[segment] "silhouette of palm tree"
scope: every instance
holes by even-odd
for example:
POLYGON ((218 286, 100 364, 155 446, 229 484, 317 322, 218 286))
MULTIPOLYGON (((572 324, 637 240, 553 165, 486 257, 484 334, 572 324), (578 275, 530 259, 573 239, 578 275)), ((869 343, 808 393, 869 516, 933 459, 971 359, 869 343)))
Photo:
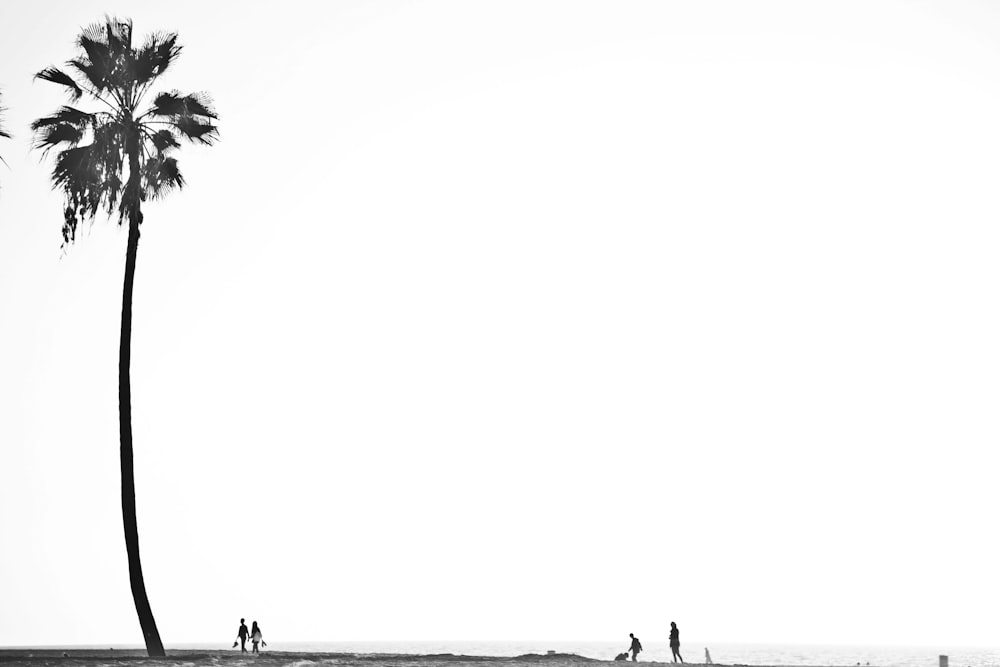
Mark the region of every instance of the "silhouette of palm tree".
POLYGON ((36 148, 46 153, 58 146, 52 174, 53 185, 63 191, 66 203, 63 227, 63 247, 74 241, 78 224, 104 210, 128 228, 122 307, 119 367, 119 399, 122 509, 131 589, 149 656, 165 655, 146 592, 141 568, 136 517, 129 368, 133 286, 143 202, 185 185, 173 153, 182 140, 211 145, 218 135, 213 121, 218 118, 205 94, 158 93, 148 106, 143 106, 152 86, 181 53, 176 34, 153 34, 140 46, 134 46, 131 20, 108 19, 84 29, 77 39, 78 55, 67 63, 68 73, 52 66, 39 72, 35 77, 63 86, 74 103, 86 95, 97 109, 91 112, 64 105, 51 116, 40 118, 32 124, 36 148))
MULTIPOLYGON (((0 104, 0 137, 5 138, 10 138, 10 134, 6 132, 3 128, 2 119, 3 113, 7 109, 0 104)), ((1 154, 0 156, 0 162, 6 163, 1 154)))

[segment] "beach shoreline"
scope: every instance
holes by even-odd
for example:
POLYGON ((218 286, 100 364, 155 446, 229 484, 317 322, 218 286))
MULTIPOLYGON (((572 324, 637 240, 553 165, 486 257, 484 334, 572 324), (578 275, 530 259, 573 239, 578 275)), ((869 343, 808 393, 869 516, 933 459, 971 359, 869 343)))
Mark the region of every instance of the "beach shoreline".
MULTIPOLYGON (((566 667, 588 663, 611 663, 616 661, 588 657, 571 653, 529 654, 517 656, 497 656, 463 655, 449 653, 420 655, 395 653, 355 653, 268 649, 256 655, 232 649, 207 650, 167 649, 165 657, 150 658, 144 649, 52 648, 25 648, 0 648, 0 663, 8 665, 62 665, 68 667, 73 665, 124 664, 166 664, 193 667, 200 665, 248 663, 260 665, 288 665, 296 667, 307 667, 313 664, 346 667, 356 666, 422 667, 475 665, 477 667, 529 665, 546 665, 552 667, 566 667)), ((781 665, 754 665, 713 663, 713 667, 788 667, 781 665)), ((657 666, 676 665, 670 662, 640 660, 636 663, 625 663, 657 666)), ((850 665, 826 665, 798 666, 794 667, 855 667, 850 665)), ((705 663, 689 662, 683 664, 704 667, 705 663)))

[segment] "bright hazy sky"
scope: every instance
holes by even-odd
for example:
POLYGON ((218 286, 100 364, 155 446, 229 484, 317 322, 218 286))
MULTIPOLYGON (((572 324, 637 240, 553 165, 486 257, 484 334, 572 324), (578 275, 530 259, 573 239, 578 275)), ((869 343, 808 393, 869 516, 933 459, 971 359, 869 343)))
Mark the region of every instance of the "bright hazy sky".
POLYGON ((133 17, 136 31, 178 30, 186 50, 161 87, 210 91, 220 113, 221 143, 179 155, 190 187, 146 209, 136 277, 132 367, 139 524, 146 585, 165 643, 229 640, 240 616, 260 620, 272 640, 482 639, 666 639, 671 619, 698 640, 946 645, 995 643, 1000 591, 996 449, 1000 428, 1000 8, 988 2, 351 2, 323 3, 100 2, 64 0, 0 6, 0 83, 14 139, 0 144, 0 304, 0 644, 142 642, 127 580, 119 501, 117 363, 125 232, 101 218, 61 253, 61 200, 46 181, 51 164, 29 150, 29 122, 65 102, 56 87, 30 77, 73 56, 77 30, 110 12, 133 17))

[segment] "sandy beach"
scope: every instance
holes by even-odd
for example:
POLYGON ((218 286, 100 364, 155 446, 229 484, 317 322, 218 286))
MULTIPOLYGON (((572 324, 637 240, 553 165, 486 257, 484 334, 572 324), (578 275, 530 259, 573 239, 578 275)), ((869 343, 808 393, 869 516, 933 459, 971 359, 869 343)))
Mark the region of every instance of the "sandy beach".
MULTIPOLYGON (((475 656, 447 654, 425 655, 332 653, 324 652, 267 651, 259 655, 245 654, 230 650, 206 651, 168 650, 166 658, 149 658, 142 649, 26 649, 0 649, 0 663, 7 665, 22 665, 36 667, 89 667, 121 665, 167 665, 179 667, 200 667, 214 665, 233 667, 252 665, 259 667, 317 667, 325 665, 341 667, 459 667, 467 665, 478 667, 572 667, 577 665, 614 662, 600 660, 569 653, 531 654, 514 657, 475 656)), ((674 663, 641 661, 637 664, 660 666, 674 663)), ((758 665, 757 667, 782 667, 778 665, 758 665)), ((718 667, 743 667, 739 665, 721 665, 718 667)))

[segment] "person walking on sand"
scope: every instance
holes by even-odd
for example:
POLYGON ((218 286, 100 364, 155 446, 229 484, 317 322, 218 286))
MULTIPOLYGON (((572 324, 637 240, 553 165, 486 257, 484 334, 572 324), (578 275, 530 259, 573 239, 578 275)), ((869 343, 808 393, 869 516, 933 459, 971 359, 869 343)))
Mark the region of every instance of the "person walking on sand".
MULTIPOLYGON (((240 626, 238 630, 238 640, 241 646, 241 651, 243 654, 247 652, 245 644, 250 634, 245 623, 245 619, 241 618, 240 621, 240 626)), ((237 644, 234 642, 233 648, 235 648, 237 644)))
MULTIPOLYGON (((682 664, 684 662, 679 651, 680 646, 679 635, 679 630, 675 622, 671 622, 671 628, 669 638, 670 647, 673 655, 673 662, 677 662, 678 658, 682 664)), ((706 653, 707 655, 707 648, 706 653)))
POLYGON ((252 647, 252 653, 259 654, 258 644, 266 647, 266 642, 263 641, 261 629, 256 621, 253 621, 251 633, 252 647))
POLYGON ((638 653, 642 651, 642 646, 638 638, 634 636, 634 634, 630 633, 631 643, 630 649, 632 652, 632 661, 637 661, 637 657, 638 653))

